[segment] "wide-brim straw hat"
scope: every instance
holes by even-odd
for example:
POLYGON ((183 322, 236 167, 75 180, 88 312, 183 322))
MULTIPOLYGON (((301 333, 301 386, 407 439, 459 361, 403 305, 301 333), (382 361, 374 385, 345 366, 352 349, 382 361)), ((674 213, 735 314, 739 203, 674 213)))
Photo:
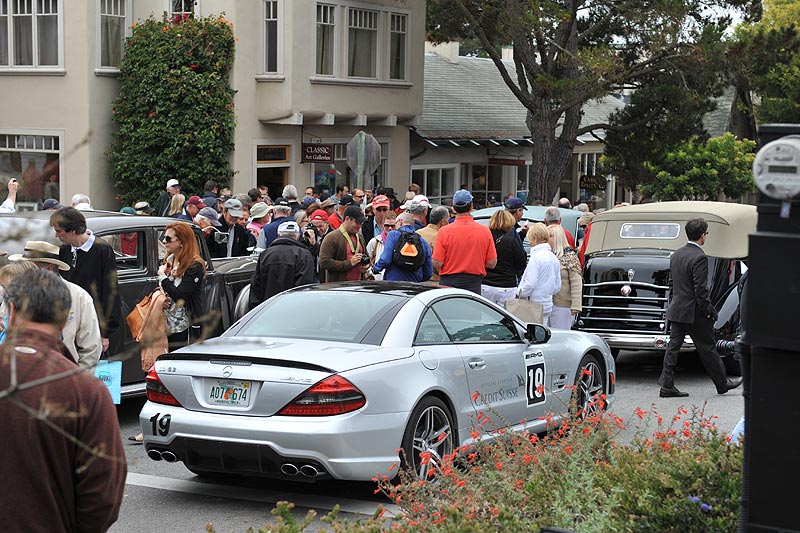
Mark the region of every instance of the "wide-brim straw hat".
POLYGON ((25 246, 23 254, 14 254, 7 257, 11 261, 19 261, 24 260, 36 262, 42 262, 57 265, 59 270, 64 271, 70 270, 70 266, 59 259, 59 247, 51 243, 44 241, 28 241, 25 246))

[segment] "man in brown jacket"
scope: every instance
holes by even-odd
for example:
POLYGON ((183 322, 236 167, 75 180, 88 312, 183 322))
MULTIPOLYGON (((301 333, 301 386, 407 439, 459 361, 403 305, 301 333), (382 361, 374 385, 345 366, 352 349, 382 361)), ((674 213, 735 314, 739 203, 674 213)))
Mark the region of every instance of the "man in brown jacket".
POLYGON ((326 235, 322 242, 319 258, 320 264, 320 282, 353 281, 361 280, 369 265, 365 242, 360 232, 361 227, 366 219, 359 206, 351 205, 344 210, 342 223, 340 227, 326 235), (362 258, 366 258, 367 262, 362 262, 362 258))
POLYGON ((106 531, 117 519, 123 495, 126 476, 126 460, 120 436, 115 407, 106 386, 92 375, 77 366, 59 337, 70 309, 70 291, 56 274, 43 270, 30 270, 21 274, 7 286, 4 297, 9 313, 8 336, 0 351, 0 390, 9 391, 13 379, 30 386, 11 392, 9 396, 0 399, 0 416, 8 430, 4 436, 0 466, 0 477, 8 488, 3 492, 0 521, 6 531, 51 532, 106 531))

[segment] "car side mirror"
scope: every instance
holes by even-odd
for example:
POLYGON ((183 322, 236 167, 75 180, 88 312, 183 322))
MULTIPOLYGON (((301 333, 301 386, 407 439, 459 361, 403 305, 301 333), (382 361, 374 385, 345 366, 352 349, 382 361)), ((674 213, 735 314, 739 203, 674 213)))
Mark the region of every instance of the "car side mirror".
POLYGON ((548 342, 551 337, 551 331, 546 327, 542 325, 533 323, 528 323, 525 335, 525 339, 532 344, 542 344, 548 342))

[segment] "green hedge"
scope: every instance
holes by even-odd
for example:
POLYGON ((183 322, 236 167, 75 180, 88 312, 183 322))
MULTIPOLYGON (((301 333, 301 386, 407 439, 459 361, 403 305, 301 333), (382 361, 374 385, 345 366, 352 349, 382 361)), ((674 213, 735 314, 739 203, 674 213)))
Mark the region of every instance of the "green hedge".
POLYGON ((132 25, 132 37, 127 39, 120 77, 121 87, 119 96, 113 103, 113 120, 117 128, 109 154, 111 172, 120 198, 127 204, 139 200, 154 200, 170 178, 177 178, 185 191, 201 192, 206 179, 214 179, 224 184, 233 173, 230 164, 235 124, 234 111, 234 93, 228 81, 234 58, 235 40, 231 23, 219 15, 206 18, 189 18, 178 22, 150 19, 132 25))

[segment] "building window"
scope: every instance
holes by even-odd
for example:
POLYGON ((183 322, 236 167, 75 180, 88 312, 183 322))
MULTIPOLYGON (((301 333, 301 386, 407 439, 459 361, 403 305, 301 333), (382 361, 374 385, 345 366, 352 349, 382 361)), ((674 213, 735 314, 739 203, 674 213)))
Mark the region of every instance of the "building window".
MULTIPOLYGON (((347 143, 334 144, 334 163, 314 163, 314 185, 327 189, 331 194, 335 189, 336 185, 341 183, 347 185, 351 191, 357 186, 352 170, 347 165, 347 143)), ((380 185, 386 185, 386 178, 388 163, 388 143, 380 142, 381 154, 378 168, 372 177, 372 181, 362 184, 367 188, 373 188, 380 185)))
POLYGON ((373 9, 366 9, 343 3, 316 3, 316 74, 341 79, 354 78, 353 83, 358 83, 358 79, 400 82, 408 80, 409 32, 410 14, 397 12, 378 6, 373 9))
POLYGON ((499 165, 472 165, 472 174, 471 191, 474 198, 474 208, 480 209, 496 203, 502 203, 502 179, 503 167, 499 165))
POLYGON ((592 153, 582 153, 578 155, 578 166, 579 198, 580 202, 587 203, 591 210, 606 204, 606 182, 605 177, 598 175, 597 171, 599 160, 602 155, 601 151, 592 153))
POLYGON ((188 18, 192 18, 195 13, 196 0, 170 0, 169 20, 175 22, 179 22, 188 18))
POLYGON ((522 200, 527 202, 527 198, 530 187, 530 166, 528 165, 517 167, 517 175, 516 196, 522 200))
POLYGON ((394 13, 390 13, 390 35, 389 58, 389 78, 393 80, 406 80, 406 54, 407 32, 407 16, 394 13))
POLYGON ((0 182, 0 198, 7 197, 7 181, 15 177, 20 183, 17 196, 18 210, 36 210, 44 199, 53 198, 60 201, 60 174, 59 170, 60 148, 59 136, 52 135, 30 135, 7 133, 0 133, 0 176, 4 177, 0 182))
POLYGON ((99 24, 100 30, 100 67, 119 69, 121 63, 126 35, 126 29, 129 25, 127 20, 128 12, 127 0, 100 0, 100 20, 99 24))
POLYGON ((60 65, 60 44, 62 40, 60 19, 61 15, 60 0, 0 0, 0 67, 54 67, 60 65))
POLYGON ((334 75, 335 42, 335 18, 336 6, 327 4, 317 4, 316 51, 316 73, 320 75, 334 75))
POLYGON ((426 195, 431 203, 443 205, 451 205, 453 195, 457 189, 456 176, 456 167, 444 167, 442 168, 416 168, 412 169, 412 182, 420 186, 422 194, 426 195))
POLYGON ((264 0, 264 55, 263 72, 273 74, 282 72, 282 29, 280 11, 283 4, 277 0, 264 0))
POLYGON ((374 11, 354 8, 349 8, 348 27, 348 77, 376 78, 377 66, 378 31, 378 12, 374 11))

